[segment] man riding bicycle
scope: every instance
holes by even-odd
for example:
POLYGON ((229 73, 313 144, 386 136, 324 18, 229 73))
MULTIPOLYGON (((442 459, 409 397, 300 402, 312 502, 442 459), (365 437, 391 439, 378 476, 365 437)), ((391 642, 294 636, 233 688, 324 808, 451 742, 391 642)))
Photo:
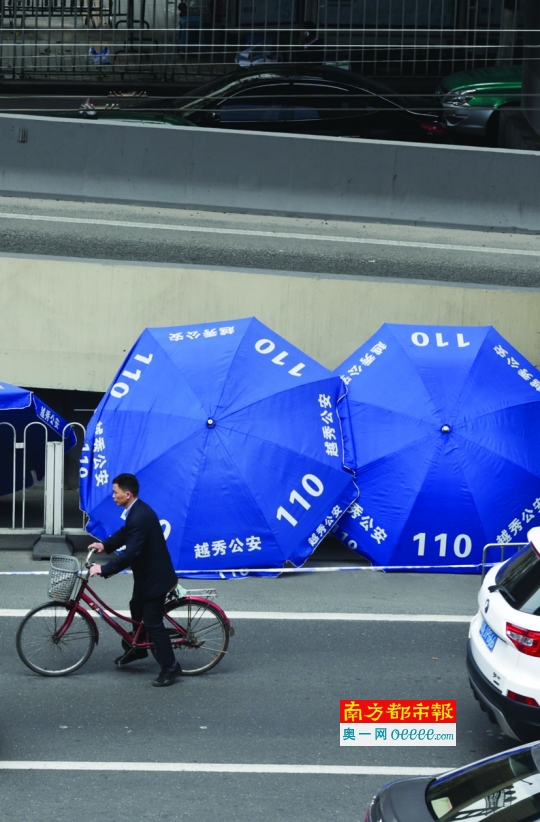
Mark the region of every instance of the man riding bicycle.
MULTIPOLYGON (((108 554, 125 545, 125 550, 104 565, 91 565, 90 576, 101 575, 107 578, 131 566, 134 579, 134 585, 130 608, 132 619, 137 622, 142 621, 156 648, 156 655, 162 671, 151 684, 156 687, 170 686, 182 672, 181 666, 176 660, 169 636, 163 624, 164 605, 167 594, 178 582, 157 515, 150 506, 138 498, 139 484, 134 474, 122 473, 113 480, 113 498, 117 505, 124 508, 125 525, 103 542, 92 543, 89 547, 99 553, 104 551, 108 554)), ((131 648, 113 661, 120 667, 149 655, 146 649, 131 648)))

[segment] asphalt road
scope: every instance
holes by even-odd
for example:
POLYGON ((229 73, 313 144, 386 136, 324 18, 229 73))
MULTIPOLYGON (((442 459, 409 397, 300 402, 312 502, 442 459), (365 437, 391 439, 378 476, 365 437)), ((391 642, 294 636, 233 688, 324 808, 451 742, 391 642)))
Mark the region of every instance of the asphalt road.
POLYGON ((0 253, 135 261, 314 273, 527 287, 540 287, 540 235, 530 235, 344 221, 330 221, 270 216, 47 200, 29 200, 0 197, 0 253))
MULTIPOLYGON (((231 614, 236 633, 224 662, 204 677, 182 679, 171 688, 160 690, 149 687, 156 670, 151 660, 120 671, 111 664, 118 651, 117 637, 104 626, 100 643, 86 666, 71 677, 45 680, 26 669, 15 654, 14 638, 19 617, 12 614, 46 600, 46 577, 1 575, 0 637, 4 651, 0 675, 0 780, 1 816, 7 822, 77 822, 195 819, 199 822, 252 822, 258 818, 275 822, 362 822, 371 796, 393 776, 389 768, 450 768, 509 747, 512 743, 491 725, 472 698, 464 666, 468 620, 475 612, 479 578, 438 575, 391 575, 368 571, 306 574, 216 583, 220 604, 231 614), (340 748, 339 743, 339 699, 458 699, 457 747, 439 748, 340 748), (271 765, 379 766, 379 775, 251 773, 250 766, 271 765), (232 763, 247 766, 244 773, 173 773, 147 770, 152 763, 183 763, 201 765, 232 763), (1 763, 26 761, 75 763, 63 770, 7 770, 1 763), (107 770, 104 762, 140 762, 141 772, 107 770), (79 762, 90 762, 100 770, 75 771, 79 762)), ((142 261, 528 287, 540 286, 540 238, 533 236, 430 228, 78 203, 0 198, 0 253, 142 261)), ((127 608, 131 578, 127 575, 95 584, 114 607, 127 608)), ((46 563, 32 563, 27 552, 0 553, 0 572, 47 570, 46 563)))
MULTIPOLYGON (((120 671, 111 665, 119 644, 111 629, 102 628, 100 642, 86 666, 72 676, 56 679, 41 678, 25 668, 16 656, 14 638, 19 618, 0 611, 0 637, 4 651, 0 679, 3 712, 0 727, 0 760, 166 763, 174 762, 276 765, 363 765, 388 767, 451 768, 511 746, 480 711, 469 690, 464 662, 468 617, 474 614, 478 577, 395 575, 367 572, 301 574, 275 580, 253 579, 217 583, 220 603, 231 615, 236 632, 225 660, 206 676, 180 679, 172 688, 159 690, 150 687, 156 663, 147 660, 120 671), (343 748, 339 746, 339 700, 353 698, 458 699, 457 747, 438 748, 343 748), (344 613, 357 619, 330 618, 344 613), (438 622, 425 617, 438 613, 438 622)), ((43 820, 93 822, 100 817, 111 821, 196 819, 200 822, 271 820, 278 822, 362 822, 371 797, 392 775, 265 773, 174 773, 162 772, 3 770, 0 763, 1 816, 10 822, 38 822, 43 820)), ((2 608, 24 609, 45 599, 46 577, 40 576, 2 576, 2 608)), ((126 575, 95 584, 112 604, 126 608, 131 579, 126 575)), ((27 553, 0 553, 0 570, 47 571, 46 563, 32 563, 27 553)))

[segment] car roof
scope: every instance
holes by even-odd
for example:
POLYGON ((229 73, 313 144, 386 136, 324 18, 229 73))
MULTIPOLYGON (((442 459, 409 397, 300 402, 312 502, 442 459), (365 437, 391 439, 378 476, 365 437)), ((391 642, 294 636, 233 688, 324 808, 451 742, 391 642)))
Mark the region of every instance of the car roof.
POLYGON ((288 63, 286 64, 267 64, 244 69, 240 69, 226 74, 207 83, 190 92, 186 97, 193 96, 203 96, 230 84, 236 82, 240 84, 247 83, 251 80, 258 79, 262 82, 280 79, 287 80, 319 80, 343 83, 360 87, 372 92, 382 94, 395 93, 392 88, 377 80, 360 76, 348 70, 329 66, 300 63, 288 63))
POLYGON ((364 77, 346 69, 322 65, 299 63, 267 64, 231 72, 202 85, 175 101, 180 109, 193 107, 196 101, 201 101, 206 97, 219 97, 221 92, 229 93, 236 84, 238 89, 253 82, 254 88, 259 84, 278 81, 294 81, 338 83, 384 97, 396 105, 409 111, 423 112, 427 109, 431 113, 431 105, 426 105, 426 99, 402 94, 380 80, 369 77, 364 77))
POLYGON ((522 66, 493 66, 458 72, 445 77, 441 82, 448 91, 454 91, 467 88, 484 88, 489 89, 494 86, 503 85, 514 85, 517 87, 521 86, 522 80, 522 66))

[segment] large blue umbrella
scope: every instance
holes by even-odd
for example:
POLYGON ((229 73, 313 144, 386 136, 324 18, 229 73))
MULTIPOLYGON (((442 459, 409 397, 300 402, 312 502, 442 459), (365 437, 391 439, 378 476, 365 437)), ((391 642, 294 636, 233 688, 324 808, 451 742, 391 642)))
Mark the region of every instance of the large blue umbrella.
POLYGON ((158 512, 176 570, 214 573, 223 569, 281 568, 287 560, 301 565, 358 494, 352 472, 343 466, 349 459, 344 445, 338 405, 347 412, 343 381, 254 318, 226 322, 144 330, 125 360, 90 423, 81 461, 81 505, 90 517, 88 531, 102 539, 122 525, 118 510, 111 498, 113 476, 121 472, 136 473, 141 485, 141 497, 158 512))
POLYGON ((386 324, 337 369, 349 389, 349 402, 357 461, 360 497, 336 528, 337 537, 378 565, 448 567, 452 570, 474 572, 481 561, 484 544, 526 541, 526 530, 540 521, 540 372, 491 327, 441 327, 386 324))
POLYGON ((45 441, 59 441, 64 438, 66 452, 75 444, 76 438, 70 425, 32 392, 7 383, 0 383, 0 495, 12 493, 15 474, 15 491, 22 490, 24 473, 24 486, 30 487, 35 479, 42 480, 45 472, 45 441), (26 445, 25 449, 14 449, 14 443, 26 445), (23 454, 27 471, 23 471, 23 454), (12 467, 15 455, 15 473, 12 467))

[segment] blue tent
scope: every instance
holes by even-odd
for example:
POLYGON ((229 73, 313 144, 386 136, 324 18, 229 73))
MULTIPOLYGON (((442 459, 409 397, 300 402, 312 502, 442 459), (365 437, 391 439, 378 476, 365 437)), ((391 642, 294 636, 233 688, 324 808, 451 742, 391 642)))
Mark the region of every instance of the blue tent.
POLYGON ((91 421, 81 459, 81 506, 91 517, 87 529, 101 540, 121 526, 120 511, 111 499, 113 477, 123 471, 138 475, 142 496, 159 514, 176 570, 214 574, 226 569, 281 568, 287 560, 301 565, 357 495, 353 473, 343 466, 352 462, 342 435, 340 414, 348 414, 343 381, 254 318, 215 323, 145 330, 129 353, 91 421))
MULTIPOLYGON (((45 469, 45 441, 59 441, 64 437, 66 452, 75 444, 76 438, 69 424, 38 398, 33 392, 5 383, 0 383, 0 495, 10 494, 13 490, 13 469, 14 443, 27 444, 24 451, 26 466, 25 486, 30 487, 35 480, 43 480, 45 469)), ((23 486, 23 450, 15 451, 15 490, 20 491, 23 486)))
POLYGON ((468 572, 477 572, 485 543, 525 542, 528 528, 540 523, 540 372, 491 327, 441 327, 386 324, 337 369, 349 390, 349 404, 356 452, 360 498, 341 521, 335 533, 343 541, 379 566, 422 566, 468 572))

